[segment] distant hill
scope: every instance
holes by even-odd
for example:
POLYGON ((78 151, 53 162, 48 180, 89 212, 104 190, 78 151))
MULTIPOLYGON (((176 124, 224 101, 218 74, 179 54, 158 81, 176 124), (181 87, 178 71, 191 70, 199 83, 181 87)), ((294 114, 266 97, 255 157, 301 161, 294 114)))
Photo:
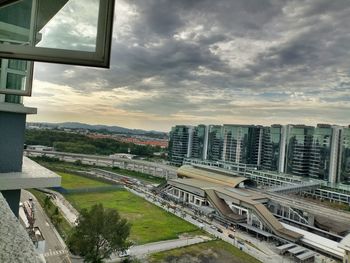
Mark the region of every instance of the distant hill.
POLYGON ((83 123, 75 122, 53 123, 47 123, 29 122, 28 124, 27 122, 27 127, 33 126, 40 127, 54 128, 63 129, 65 128, 70 129, 81 129, 93 131, 107 131, 112 133, 129 134, 137 135, 152 134, 163 135, 167 136, 165 132, 155 131, 153 130, 149 131, 138 129, 131 129, 117 126, 99 125, 92 125, 83 123))

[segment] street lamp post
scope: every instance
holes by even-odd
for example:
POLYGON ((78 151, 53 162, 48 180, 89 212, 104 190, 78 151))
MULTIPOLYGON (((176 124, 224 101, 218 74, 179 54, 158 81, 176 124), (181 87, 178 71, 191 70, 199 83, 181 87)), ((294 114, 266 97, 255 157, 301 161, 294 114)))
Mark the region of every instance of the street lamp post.
POLYGON ((236 243, 237 245, 236 238, 236 230, 234 226, 233 230, 234 238, 234 245, 237 246, 236 243))

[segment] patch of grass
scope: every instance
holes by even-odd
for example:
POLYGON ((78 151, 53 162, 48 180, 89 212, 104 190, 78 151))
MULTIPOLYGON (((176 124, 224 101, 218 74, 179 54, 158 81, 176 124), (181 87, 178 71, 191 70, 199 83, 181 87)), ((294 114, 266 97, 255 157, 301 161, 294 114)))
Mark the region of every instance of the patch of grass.
POLYGON ((178 260, 175 262, 190 262, 194 260, 197 262, 209 262, 224 263, 228 262, 233 263, 256 263, 261 262, 242 251, 235 247, 223 241, 211 241, 199 244, 192 245, 185 247, 166 251, 153 254, 148 258, 148 263, 169 262, 174 262, 173 259, 178 260))
POLYGON ((110 184, 100 181, 81 176, 69 173, 60 172, 56 172, 62 177, 62 181, 61 186, 67 189, 87 188, 92 187, 97 187, 110 185, 110 184))
POLYGON ((56 171, 65 171, 76 170, 82 171, 80 170, 88 171, 91 166, 83 164, 73 163, 62 161, 56 158, 44 157, 30 157, 30 159, 51 170, 56 171))
POLYGON ((152 242, 177 238, 179 234, 190 233, 198 230, 197 227, 185 221, 131 193, 125 190, 121 190, 112 192, 96 193, 72 194, 65 196, 78 210, 82 208, 87 208, 97 203, 101 203, 108 208, 117 209, 123 217, 127 218, 132 224, 130 239, 137 244, 142 244, 152 242))
POLYGON ((71 226, 66 220, 58 209, 57 206, 54 205, 52 201, 47 199, 47 196, 45 193, 39 191, 34 189, 27 190, 32 193, 37 199, 39 203, 44 210, 47 215, 50 219, 63 239, 67 238, 72 228, 71 226), (46 198, 47 200, 45 201, 46 198))

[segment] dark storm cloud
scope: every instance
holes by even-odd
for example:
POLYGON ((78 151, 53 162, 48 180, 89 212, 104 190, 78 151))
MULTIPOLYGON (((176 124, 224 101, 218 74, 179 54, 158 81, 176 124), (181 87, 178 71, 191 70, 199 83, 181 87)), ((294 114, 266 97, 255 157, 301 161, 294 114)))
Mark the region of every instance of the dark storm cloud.
MULTIPOLYGON (((264 100, 267 106, 271 100, 288 102, 294 98, 291 93, 298 92, 303 94, 303 99, 321 98, 320 90, 327 93, 347 91, 350 81, 350 4, 348 0, 331 1, 327 0, 300 1, 260 0, 222 0, 218 1, 200 0, 183 0, 179 1, 167 0, 135 0, 122 2, 133 10, 133 14, 124 23, 120 22, 128 13, 117 13, 116 22, 116 33, 113 44, 111 70, 56 65, 40 64, 36 67, 36 79, 69 86, 83 93, 113 90, 118 93, 119 87, 141 92, 149 91, 152 96, 123 103, 116 106, 131 111, 142 111, 154 114, 172 114, 185 110, 204 111, 210 101, 203 104, 203 100, 191 100, 190 96, 194 94, 210 97, 214 94, 222 96, 223 102, 218 104, 218 111, 235 102, 237 98, 254 98, 259 101, 264 100)), ((337 102, 336 96, 327 101, 337 102)))

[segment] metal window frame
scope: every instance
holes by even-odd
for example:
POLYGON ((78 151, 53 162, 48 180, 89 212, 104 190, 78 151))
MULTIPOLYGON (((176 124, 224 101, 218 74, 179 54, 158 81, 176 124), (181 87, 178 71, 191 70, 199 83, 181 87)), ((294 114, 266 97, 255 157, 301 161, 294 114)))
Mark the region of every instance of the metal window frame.
MULTIPOLYGON (((22 45, 0 44, 0 57, 11 59, 21 59, 25 60, 47 62, 52 63, 67 64, 105 68, 109 68, 110 64, 110 58, 113 27, 114 12, 115 0, 100 0, 98 21, 96 41, 96 52, 81 51, 77 51, 53 48, 37 47, 29 45, 22 45)), ((35 12, 34 18, 37 16, 37 0, 33 0, 33 9, 35 12)))
POLYGON ((34 62, 30 61, 27 62, 27 67, 26 71, 24 71, 8 68, 8 59, 2 59, 1 63, 0 88, 0 94, 11 95, 27 96, 31 96, 32 90, 33 76, 34 62), (24 76, 25 76, 26 79, 24 89, 20 90, 12 89, 7 88, 7 79, 8 73, 24 76))

